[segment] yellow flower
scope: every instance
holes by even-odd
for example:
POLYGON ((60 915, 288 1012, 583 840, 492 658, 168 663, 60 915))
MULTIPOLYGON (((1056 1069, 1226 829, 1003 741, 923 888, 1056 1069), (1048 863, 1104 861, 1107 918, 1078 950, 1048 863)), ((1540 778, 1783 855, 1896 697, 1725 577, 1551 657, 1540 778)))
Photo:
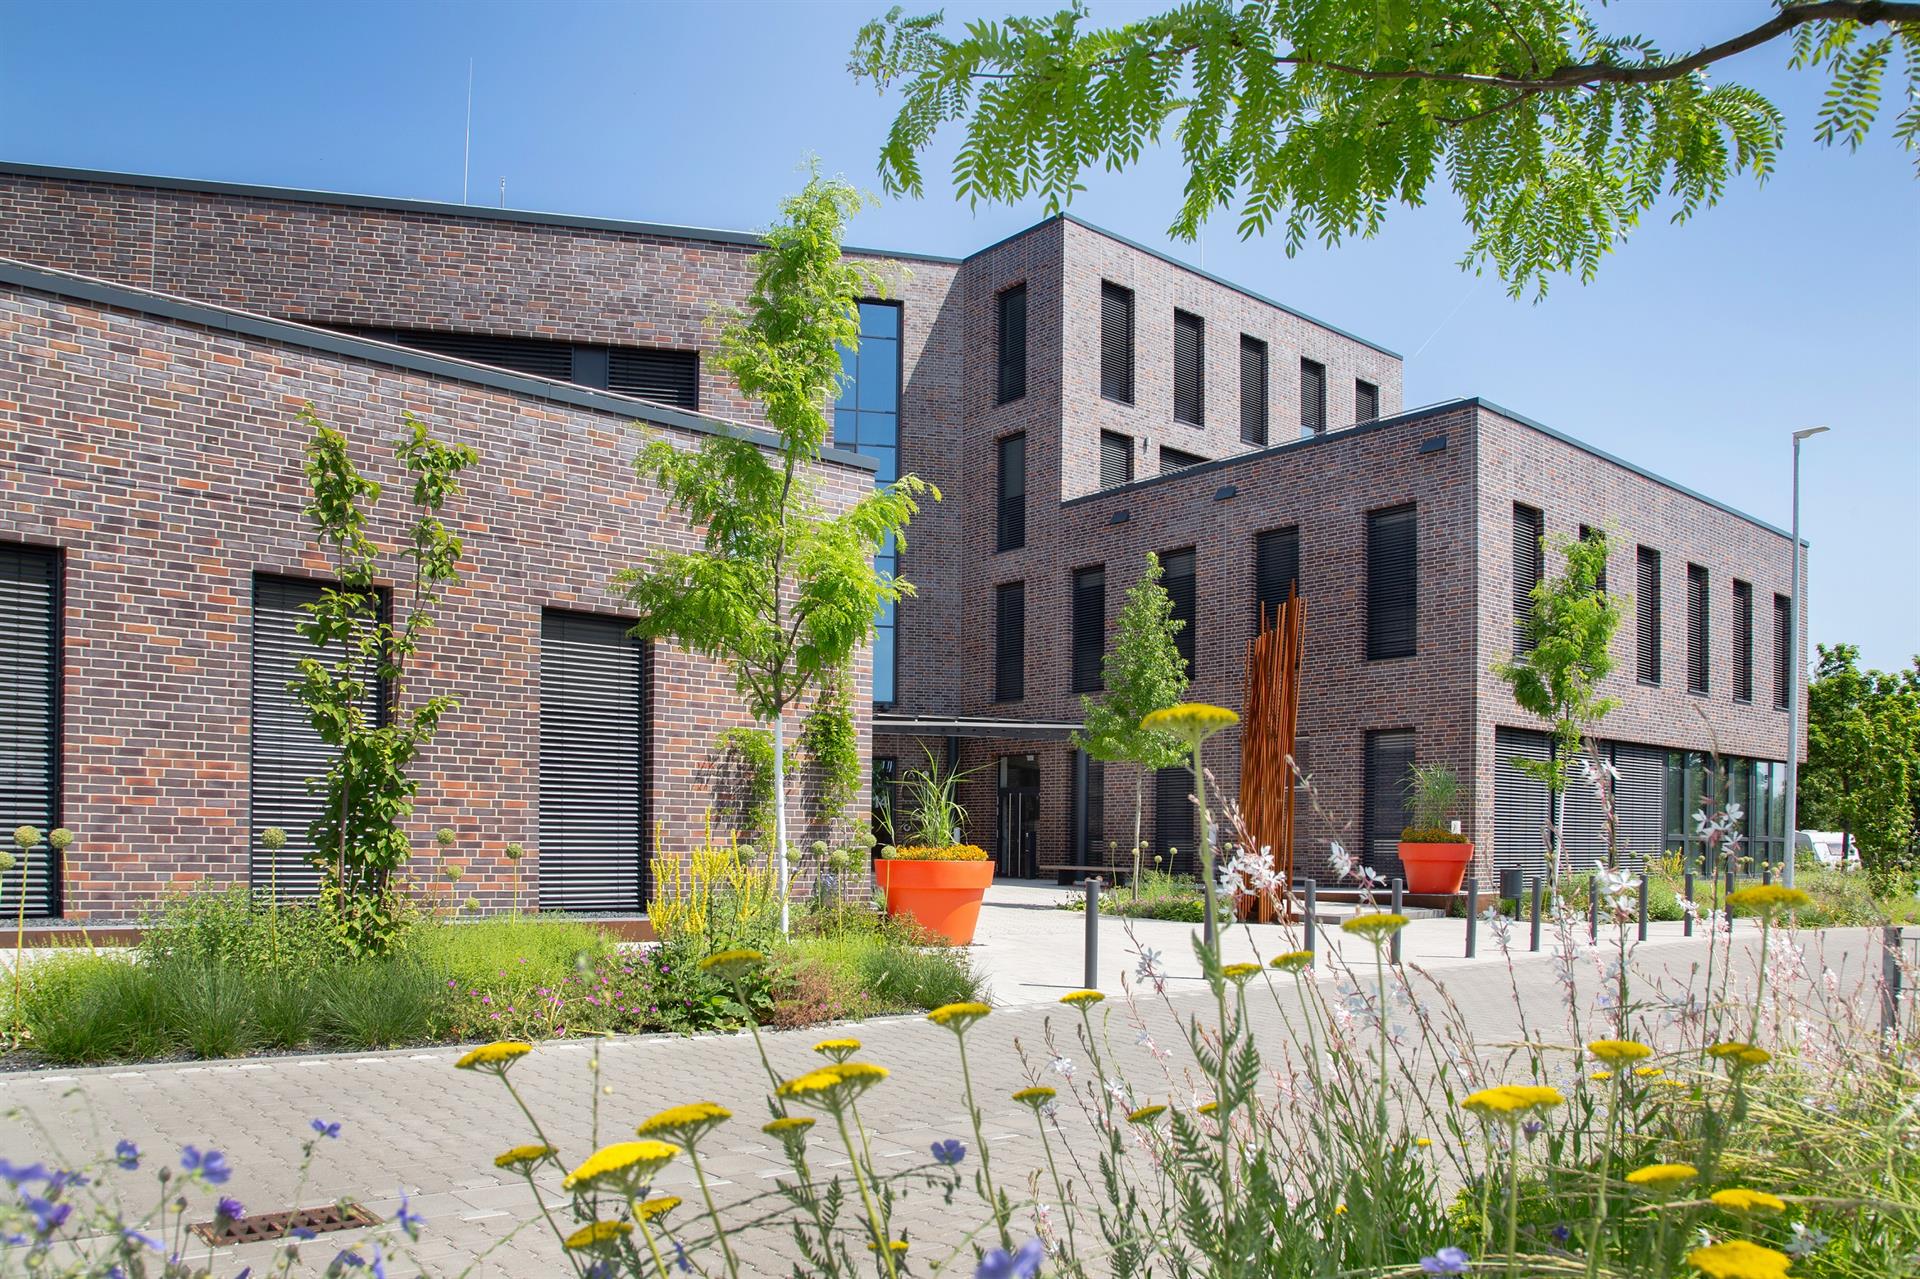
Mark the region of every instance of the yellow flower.
POLYGON ((1733 1067, 1752 1067, 1766 1065, 1771 1059, 1771 1055, 1767 1050, 1742 1041, 1728 1041, 1711 1045, 1707 1050, 1707 1055, 1726 1062, 1733 1067))
POLYGON ((1138 1124, 1150 1123, 1168 1108, 1163 1104, 1150 1104, 1139 1108, 1129 1113, 1127 1119, 1129 1123, 1138 1124))
POLYGON ((773 1135, 783 1140, 802 1138, 817 1122, 812 1117, 796 1116, 788 1116, 775 1119, 762 1126, 761 1131, 768 1135, 773 1135))
POLYGON ((1334 1212, 1336 1216, 1344 1216, 1349 1212, 1346 1204, 1342 1203, 1335 1206, 1334 1212))
POLYGON ((1589 1076, 1590 1079, 1597 1082, 1610 1082, 1614 1077, 1614 1071, 1602 1069, 1592 1072, 1589 1076))
POLYGON ((844 1037, 824 1040, 813 1045, 813 1051, 828 1057, 836 1062, 843 1062, 861 1048, 861 1041, 854 1038, 844 1037))
POLYGON ((1314 962, 1314 952, 1307 950, 1297 950, 1275 956, 1270 962, 1272 967, 1292 973, 1298 973, 1311 967, 1314 962))
POLYGON ((597 1221, 574 1232, 564 1240, 564 1247, 570 1250, 582 1250, 600 1247, 630 1235, 633 1229, 630 1223, 618 1221, 603 1220, 597 1221))
POLYGON ((1212 1115, 1216 1113, 1218 1109, 1218 1105, 1217 1101, 1208 1101, 1196 1107, 1196 1113, 1203 1115, 1212 1115))
POLYGON ((598 1150, 564 1179, 563 1188, 570 1189, 598 1186, 603 1183, 636 1184, 644 1181, 680 1153, 680 1147, 656 1139, 613 1143, 598 1150))
POLYGON ((1105 998, 1104 994, 1097 990, 1084 989, 1071 992, 1060 997, 1059 1002, 1070 1006, 1083 1007, 1102 1002, 1105 998))
POLYGON ((1054 1099, 1056 1095, 1056 1089, 1042 1085, 1023 1088, 1010 1095, 1016 1101, 1037 1108, 1054 1099))
POLYGON ((1809 908, 1814 904, 1812 897, 1803 890, 1776 884, 1761 884, 1738 889, 1727 897, 1726 902, 1729 908, 1742 912, 1751 912, 1770 917, 1782 909, 1793 910, 1809 908))
MULTIPOLYGON (((889 1251, 896 1256, 904 1255, 909 1251, 910 1245, 907 1240, 891 1240, 888 1244, 889 1251)), ((879 1249, 877 1242, 869 1240, 866 1246, 870 1252, 878 1253, 879 1249)))
POLYGON ((1222 976, 1238 984, 1243 985, 1262 970, 1258 963, 1250 962, 1239 962, 1226 965, 1222 968, 1222 976))
POLYGON ((927 1020, 962 1033, 975 1022, 990 1014, 991 1008, 984 1003, 968 1001, 948 1004, 938 1007, 926 1014, 927 1020))
POLYGON ((1656 1078, 1664 1075, 1664 1069, 1656 1066, 1643 1066, 1635 1068, 1633 1073, 1637 1078, 1656 1078))
POLYGON ((1462 1101, 1461 1106, 1486 1118, 1499 1118, 1512 1121, 1536 1109, 1544 1109, 1563 1104, 1564 1098, 1558 1090, 1551 1087, 1535 1085, 1501 1085, 1476 1091, 1462 1101))
POLYGON ((1785 1279, 1792 1261, 1784 1252, 1742 1240, 1730 1240, 1693 1250, 1686 1257, 1688 1264, 1712 1279, 1785 1279))
POLYGON ((887 1077, 889 1073, 885 1068, 867 1063, 843 1062, 801 1075, 782 1083, 777 1090, 780 1097, 801 1101, 830 1110, 836 1110, 887 1077))
POLYGON ((1653 1054, 1652 1048, 1636 1041, 1609 1039, 1591 1041, 1587 1046, 1590 1053, 1612 1066, 1647 1059, 1653 1054))
POLYGON ((471 1050, 457 1060, 455 1064, 455 1069, 470 1070, 497 1067, 502 1072, 515 1061, 532 1050, 531 1044, 515 1041, 497 1041, 471 1050))
POLYGON ((1351 917, 1341 924, 1343 931, 1365 937, 1377 945, 1392 934, 1407 926, 1410 920, 1403 915, 1387 912, 1377 912, 1351 917))
POLYGON ((727 979, 734 979, 755 967, 765 962, 765 955, 756 950, 741 948, 717 952, 700 960, 698 966, 701 971, 712 973, 727 979))
POLYGON ((1428 1148, 1433 1144, 1431 1138, 1422 1136, 1415 1139, 1415 1145, 1419 1148, 1428 1148))
POLYGON ((696 1102, 666 1109, 650 1117, 637 1126, 636 1134, 643 1137, 662 1136, 669 1137, 684 1146, 690 1145, 708 1130, 732 1117, 731 1111, 713 1102, 696 1102))
POLYGON ((1661 1163, 1644 1166, 1626 1174, 1625 1180, 1630 1184, 1658 1188, 1676 1186, 1695 1179, 1698 1175, 1697 1169, 1692 1165, 1684 1163, 1661 1163))
POLYGON ((535 1163, 556 1153, 553 1147, 541 1144, 530 1144, 515 1147, 495 1157, 495 1166, 501 1168, 517 1168, 535 1163))
POLYGON ((1785 1211, 1786 1203, 1777 1196, 1767 1192, 1743 1188, 1729 1188, 1713 1192, 1710 1197, 1712 1202, 1724 1208, 1739 1212, 1767 1211, 1776 1212, 1785 1211))
POLYGON ((1239 715, 1228 709, 1202 703, 1184 703, 1150 712, 1139 722, 1142 729, 1167 733, 1197 747, 1206 737, 1239 723, 1239 715))
POLYGON ((651 1221, 670 1212, 683 1202, 680 1197, 668 1195, 654 1197, 633 1206, 635 1216, 642 1221, 651 1221))

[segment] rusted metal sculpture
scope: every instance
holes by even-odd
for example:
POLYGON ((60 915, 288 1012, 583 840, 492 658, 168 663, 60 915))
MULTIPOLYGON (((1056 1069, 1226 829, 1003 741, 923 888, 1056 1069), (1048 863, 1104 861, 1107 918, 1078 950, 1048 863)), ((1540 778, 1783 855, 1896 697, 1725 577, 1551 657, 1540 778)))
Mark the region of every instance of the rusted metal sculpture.
MULTIPOLYGON (((1270 618, 1263 604, 1254 637, 1248 642, 1246 694, 1241 729, 1242 760, 1240 784, 1240 805, 1243 819, 1257 846, 1270 850, 1283 910, 1291 923, 1296 774, 1289 761, 1294 757, 1306 602, 1290 587, 1287 599, 1275 607, 1270 618)), ((1276 919, 1276 894, 1261 894, 1257 902, 1242 902, 1242 913, 1263 923, 1276 919)))

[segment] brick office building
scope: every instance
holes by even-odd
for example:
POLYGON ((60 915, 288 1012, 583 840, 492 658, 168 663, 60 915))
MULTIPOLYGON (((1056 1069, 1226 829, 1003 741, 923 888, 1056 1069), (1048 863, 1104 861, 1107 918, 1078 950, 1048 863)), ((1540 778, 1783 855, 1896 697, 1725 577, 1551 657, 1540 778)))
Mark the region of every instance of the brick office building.
MULTIPOLYGON (((454 825, 478 895, 497 906, 514 891, 504 843, 526 844, 525 891, 556 907, 643 910, 646 856, 684 846, 710 800, 703 769, 714 732, 740 716, 710 664, 623 641, 608 573, 689 536, 631 476, 632 422, 690 440, 756 413, 708 360, 715 315, 743 300, 755 240, 735 233, 23 166, 0 166, 0 652, 12 719, 0 820, 73 825, 84 837, 29 902, 71 916, 121 914, 161 885, 301 873, 257 846, 261 828, 292 823, 313 757, 278 688, 297 604, 327 570, 304 527, 294 411, 309 399, 372 460, 404 407, 482 453, 461 509, 469 576, 443 623, 428 682, 464 698, 425 767, 419 830, 454 825)), ((1678 844, 1713 748, 1764 832, 1778 827, 1788 540, 1779 531, 1478 399, 1403 411, 1397 355, 1070 218, 1055 218, 962 260, 856 251, 883 268, 888 296, 866 303, 823 482, 840 496, 911 470, 941 486, 895 561, 916 586, 861 663, 860 735, 880 789, 929 749, 968 768, 969 834, 1016 874, 1084 860, 1130 837, 1132 777, 1081 759, 1067 742, 1120 602, 1148 551, 1160 552, 1188 630, 1194 697, 1236 706, 1257 597, 1296 582, 1308 603, 1301 753, 1332 819, 1302 818, 1306 864, 1335 837, 1391 869, 1401 778, 1410 760, 1450 762, 1467 781, 1462 815, 1481 848, 1508 865, 1537 857, 1545 796, 1509 763, 1545 740, 1486 669, 1514 643, 1517 595, 1540 571, 1534 534, 1608 529, 1611 583, 1659 604, 1622 631, 1606 749, 1620 771, 1623 836, 1636 853, 1678 844)), ((1156 847, 1191 847, 1184 783, 1167 776, 1149 786, 1147 822, 1156 847)), ((1577 847, 1594 847, 1593 804, 1576 795, 1568 807, 1577 847)), ((1210 760, 1229 789, 1236 779, 1237 741, 1225 735, 1210 760)))

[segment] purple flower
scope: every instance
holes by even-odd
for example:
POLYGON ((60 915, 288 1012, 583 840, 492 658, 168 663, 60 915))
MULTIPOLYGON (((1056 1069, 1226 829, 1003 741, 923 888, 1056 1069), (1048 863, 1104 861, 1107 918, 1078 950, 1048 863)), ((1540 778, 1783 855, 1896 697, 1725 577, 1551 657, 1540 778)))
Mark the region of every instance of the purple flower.
POLYGON ((679 1241, 675 1239, 674 1243, 675 1253, 675 1267, 684 1273, 691 1273, 692 1267, 683 1246, 679 1241))
POLYGON ((124 1228, 122 1232, 123 1239, 127 1242, 140 1245, 155 1252, 163 1252, 163 1246, 159 1240, 132 1228, 124 1228))
POLYGON ((1522 1132, 1529 1138, 1537 1136, 1545 1130, 1544 1122, 1537 1120, 1527 1120, 1522 1127, 1522 1132))
POLYGON ((44 1238, 59 1229, 71 1214, 72 1205, 22 1192, 20 1202, 33 1219, 36 1233, 44 1238))
POLYGON ((121 1139, 116 1143, 114 1156, 116 1164, 123 1170, 135 1170, 139 1166, 140 1152, 137 1146, 131 1140, 121 1139))
POLYGON ((931 1147, 932 1157, 943 1166, 957 1166, 966 1156, 967 1148, 960 1140, 950 1138, 934 1142, 931 1147))
POLYGON ((310 1124, 311 1129, 322 1138, 335 1139, 339 1137, 342 1125, 339 1121, 329 1122, 319 1118, 314 1118, 310 1124))
POLYGON ((1003 1249, 996 1249, 984 1256, 976 1270, 975 1279, 1032 1279, 1038 1273, 1045 1256, 1045 1246, 1038 1238, 1027 1241, 1011 1254, 1003 1249))
POLYGON ((295 1226, 289 1232, 292 1238, 300 1242, 310 1241, 317 1237, 317 1232, 307 1226, 295 1226))
POLYGON ((410 1239, 418 1241, 420 1230, 426 1219, 422 1216, 411 1211, 407 1195, 403 1191, 399 1207, 393 1220, 400 1225, 410 1239))
POLYGON ((1566 1244, 1571 1237, 1571 1229, 1565 1224, 1555 1226, 1551 1233, 1552 1237, 1557 1243, 1566 1244))
POLYGON ((180 1162, 183 1170, 189 1174, 198 1173, 208 1184, 221 1185, 230 1179, 232 1170, 223 1153, 217 1150, 209 1150, 203 1153, 196 1146, 184 1146, 180 1162))
POLYGON ((1468 1254, 1459 1247, 1450 1246, 1439 1249, 1434 1255, 1421 1258, 1419 1265, 1424 1273, 1435 1275, 1464 1275, 1470 1268, 1470 1259, 1468 1254))
POLYGON ((339 1252, 334 1259, 329 1268, 329 1272, 336 1272, 342 1269, 356 1269, 363 1268, 366 1264, 365 1259, 356 1252, 348 1249, 339 1252))
POLYGON ((216 1204, 215 1216, 217 1222, 222 1221, 230 1223, 238 1220, 246 1215, 244 1207, 238 1200, 228 1196, 222 1196, 216 1204))
POLYGON ((4 1158, 0 1158, 0 1178, 15 1186, 30 1182, 46 1180, 49 1175, 44 1165, 36 1162, 30 1165, 15 1165, 4 1158))

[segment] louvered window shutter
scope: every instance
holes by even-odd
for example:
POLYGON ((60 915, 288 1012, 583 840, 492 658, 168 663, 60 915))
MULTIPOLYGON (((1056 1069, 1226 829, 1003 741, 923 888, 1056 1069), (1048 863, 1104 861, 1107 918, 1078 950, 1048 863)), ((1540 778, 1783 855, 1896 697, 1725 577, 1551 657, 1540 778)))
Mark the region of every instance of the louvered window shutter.
POLYGON ((1302 435, 1321 435, 1326 429, 1326 371, 1324 365, 1315 361, 1303 359, 1300 365, 1300 406, 1302 435))
POLYGON ((1071 692, 1098 691, 1104 687, 1103 672, 1106 630, 1104 568, 1097 566, 1074 571, 1072 579, 1071 617, 1072 626, 1071 692))
POLYGON ((1262 618, 1272 619, 1298 583, 1299 555, 1298 527, 1289 527, 1256 534, 1255 596, 1256 608, 1256 628, 1262 618))
POLYGON ((1131 404, 1134 399, 1133 349, 1134 345, 1134 296, 1132 291, 1103 280, 1101 294, 1101 390, 1104 397, 1131 404))
POLYGON ((1659 552, 1641 545, 1637 551, 1636 597, 1634 603, 1637 633, 1637 678, 1642 684, 1659 685, 1662 676, 1661 644, 1661 565, 1659 552))
POLYGON ((1733 584, 1733 696, 1736 701, 1751 702, 1753 698, 1753 593, 1751 584, 1735 580, 1733 584))
MULTIPOLYGON (((0 545, 0 831, 9 833, 26 824, 45 834, 58 824, 57 788, 59 760, 58 680, 59 559, 56 551, 15 545, 0 545)), ((27 855, 14 848, 15 868, 0 874, 0 915, 11 916, 19 911, 24 863, 26 914, 39 918, 58 914, 60 900, 58 856, 44 842, 27 855)))
POLYGON ((1266 342, 1242 334, 1240 356, 1240 418, 1243 443, 1264 446, 1268 441, 1268 348, 1266 342))
POLYGON ((1513 649, 1516 654, 1530 653, 1535 647, 1528 628, 1534 613, 1533 589, 1541 582, 1543 574, 1543 514, 1538 510, 1516 502, 1513 507, 1513 649))
POLYGON ((999 585, 996 589, 996 629, 995 633, 996 673, 995 699, 1000 701, 1018 700, 1024 697, 1024 636, 1025 632, 1024 583, 1017 582, 999 585))
POLYGON ((425 353, 466 360, 508 371, 589 386, 688 410, 698 410, 699 355, 697 351, 582 345, 541 338, 344 325, 330 326, 343 333, 389 343, 425 353))
POLYGON ((1149 852, 1155 857, 1170 858, 1158 868, 1174 874, 1189 873, 1196 862, 1196 816, 1193 795, 1193 774, 1183 766, 1157 770, 1154 779, 1154 845, 1149 852))
POLYGON ((1111 432, 1102 431, 1101 436, 1100 473, 1100 484, 1103 489, 1129 483, 1133 480, 1133 437, 1111 432))
POLYGON ((1401 833, 1407 824, 1406 796, 1408 775, 1414 763, 1414 733, 1410 730, 1367 733, 1365 744, 1365 864, 1389 878, 1399 872, 1398 848, 1401 833))
POLYGON ((587 912, 634 912, 645 904, 642 745, 642 648, 620 619, 549 610, 542 613, 539 718, 540 745, 538 883, 541 909, 587 912))
POLYGON ((998 298, 998 402, 1005 403, 1023 397, 1026 389, 1026 285, 1020 284, 1003 291, 998 298))
POLYGON ((1174 314, 1174 417, 1178 422, 1201 426, 1204 420, 1203 321, 1196 315, 1176 310, 1174 314))
POLYGON ((1709 692, 1709 627, 1708 572, 1703 566, 1689 564, 1687 571, 1687 686, 1690 693, 1703 694, 1709 692))
POLYGON ((1355 423, 1367 422, 1377 419, 1379 415, 1379 389, 1377 385, 1363 380, 1356 380, 1355 389, 1355 423))
POLYGON ((1019 434, 1000 439, 998 447, 997 507, 997 551, 1005 552, 1025 545, 1025 435, 1019 434))
POLYGON ((1789 652, 1791 619, 1791 603, 1787 596, 1775 594, 1773 627, 1774 635, 1774 706, 1784 711, 1789 706, 1790 666, 1789 652))
POLYGON ((1185 660, 1188 679, 1196 678, 1196 640, 1197 608, 1195 551, 1189 548, 1164 553, 1160 556, 1163 572, 1162 584, 1172 603, 1172 618, 1185 623, 1175 634, 1175 646, 1185 660))
POLYGON ((1196 454, 1163 446, 1160 452, 1160 470, 1163 474, 1201 464, 1209 459, 1196 454))
POLYGON ((699 358, 697 352, 656 349, 614 348, 609 352, 608 390, 688 410, 697 410, 699 405, 699 358))
MULTIPOLYGON (((309 790, 309 780, 323 778, 335 753, 313 728, 308 711, 289 686, 301 678, 297 663, 310 657, 330 666, 338 654, 313 644, 298 628, 311 617, 307 606, 320 600, 325 584, 316 581, 263 576, 255 578, 252 639, 250 770, 250 885, 255 892, 284 898, 315 897, 323 877, 314 859, 326 853, 313 846, 308 829, 321 814, 325 798, 309 790), (286 845, 277 852, 264 847, 263 834, 274 827, 286 833, 286 845)), ((361 709, 373 724, 382 720, 384 699, 376 662, 369 659, 359 673, 366 690, 361 709)))
POLYGON ((1370 660, 1414 655, 1417 641, 1417 508, 1412 504, 1369 513, 1367 529, 1367 650, 1370 660))
POLYGON ((1545 876, 1548 831, 1551 815, 1549 792, 1544 781, 1518 767, 1515 761, 1522 759, 1544 762, 1551 758, 1551 741, 1546 733, 1496 727, 1494 747, 1495 767, 1495 844, 1491 858, 1498 869, 1521 869, 1525 874, 1545 876))

